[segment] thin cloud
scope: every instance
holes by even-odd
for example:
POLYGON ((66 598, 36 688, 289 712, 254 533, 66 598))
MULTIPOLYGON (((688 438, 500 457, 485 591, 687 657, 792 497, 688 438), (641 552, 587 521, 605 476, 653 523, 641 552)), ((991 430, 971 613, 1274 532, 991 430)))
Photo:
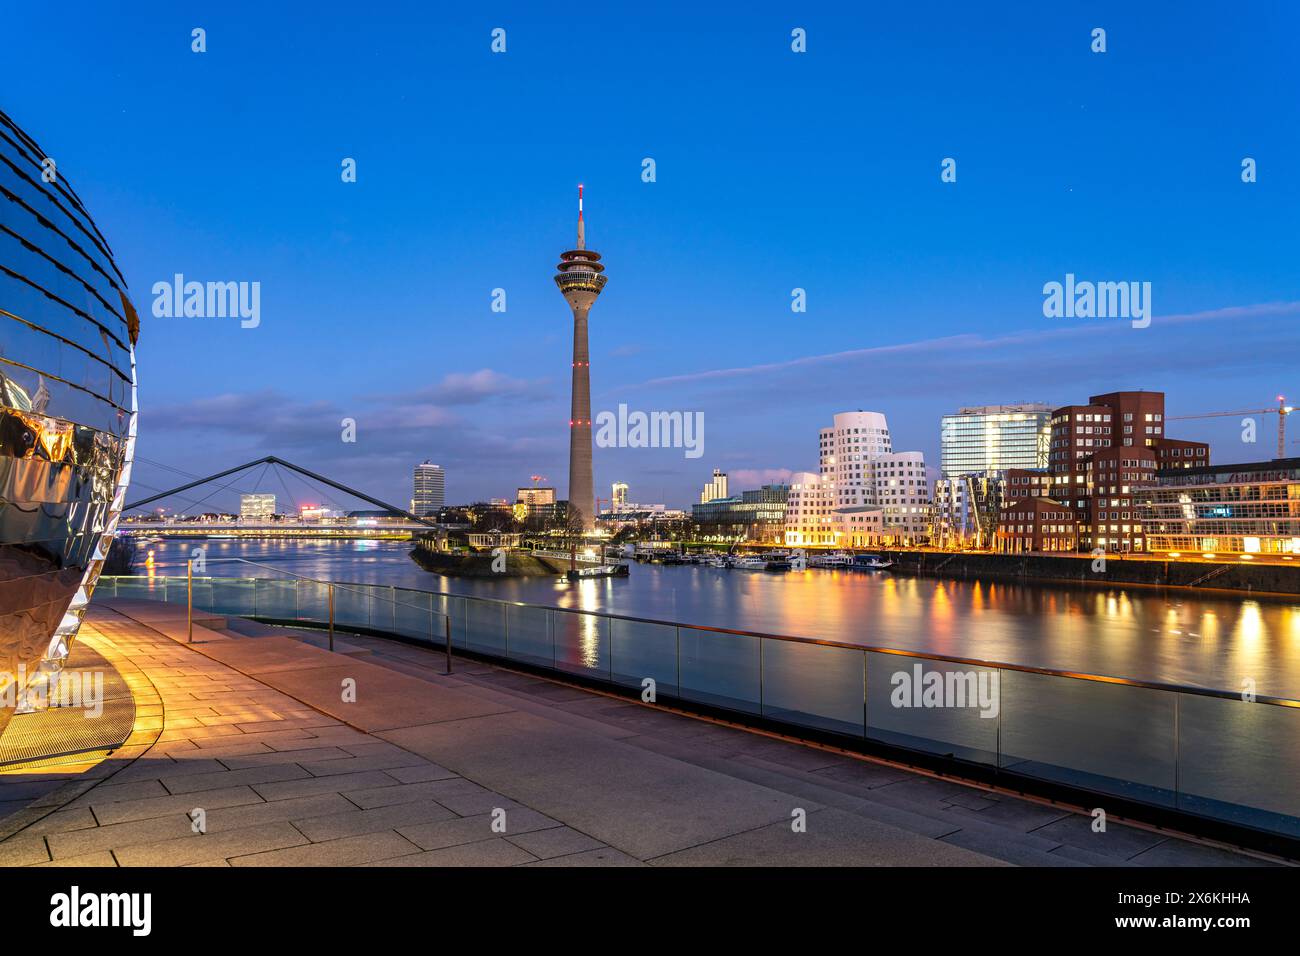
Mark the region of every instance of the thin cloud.
MULTIPOLYGON (((827 353, 756 365, 707 370, 647 380, 630 388, 648 387, 759 375, 817 365, 871 358, 875 359, 933 352, 988 350, 1047 343, 1057 340, 1116 333, 1118 320, 1083 320, 1086 324, 1052 327, 1038 330, 1024 329, 1004 336, 989 337, 973 333, 827 353)), ((1300 314, 1300 301, 1284 301, 1165 316, 1155 316, 1152 326, 1200 322, 1224 321, 1300 314)))
POLYGON ((436 385, 404 393, 377 396, 381 399, 403 405, 430 404, 446 406, 473 405, 495 400, 525 398, 533 399, 550 397, 549 379, 530 380, 515 378, 488 368, 469 373, 449 373, 436 385))

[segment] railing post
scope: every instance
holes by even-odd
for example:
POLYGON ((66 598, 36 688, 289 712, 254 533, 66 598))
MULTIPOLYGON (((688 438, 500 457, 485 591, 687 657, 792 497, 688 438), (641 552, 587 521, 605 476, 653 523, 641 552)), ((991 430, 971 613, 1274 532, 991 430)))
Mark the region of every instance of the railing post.
POLYGON ((1180 792, 1181 782, 1180 776, 1181 748, 1180 705, 1181 693, 1174 693, 1174 805, 1176 809, 1180 809, 1182 805, 1180 792))
POLYGON ((187 643, 193 643, 193 617, 192 613, 193 609, 192 572, 193 559, 187 559, 187 643))
MULTIPOLYGON (((451 622, 450 613, 444 614, 445 628, 446 674, 450 675, 452 671, 451 632, 451 622)), ((446 604, 448 611, 450 610, 450 605, 446 604)))
POLYGON ((334 652, 334 586, 332 583, 328 585, 328 621, 329 651, 334 652))

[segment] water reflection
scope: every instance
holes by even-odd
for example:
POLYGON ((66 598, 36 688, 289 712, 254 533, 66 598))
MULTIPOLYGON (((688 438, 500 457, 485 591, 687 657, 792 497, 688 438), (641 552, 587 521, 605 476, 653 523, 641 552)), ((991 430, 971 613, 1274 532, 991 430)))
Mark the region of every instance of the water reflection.
MULTIPOLYGON (((1261 694, 1300 698, 1300 602, 1141 589, 1075 587, 971 580, 944 580, 840 571, 761 574, 692 567, 635 566, 627 580, 598 579, 571 586, 551 578, 492 580, 446 578, 421 571, 406 557, 409 546, 398 541, 226 540, 170 541, 155 545, 155 574, 183 576, 185 556, 197 542, 206 545, 209 574, 243 576, 254 570, 223 559, 240 557, 312 577, 429 589, 664 620, 736 628, 1118 676, 1235 689, 1249 676, 1261 694)), ((554 614, 556 656, 574 668, 608 667, 609 628, 587 615, 554 614)))

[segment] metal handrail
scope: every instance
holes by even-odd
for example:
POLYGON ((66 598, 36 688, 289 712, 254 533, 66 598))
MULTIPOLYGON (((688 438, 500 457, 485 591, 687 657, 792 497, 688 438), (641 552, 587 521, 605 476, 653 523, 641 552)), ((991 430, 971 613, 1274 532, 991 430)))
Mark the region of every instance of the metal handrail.
MULTIPOLYGON (((337 586, 351 591, 357 588, 383 588, 504 606, 561 612, 571 614, 714 633, 840 648, 853 651, 877 653, 1048 676, 1127 686, 1220 699, 1243 700, 1242 694, 1236 691, 1063 670, 1020 664, 962 657, 937 653, 746 630, 708 625, 686 623, 589 610, 390 585, 349 582, 327 582, 285 571, 292 576, 333 587, 337 586)), ((1300 708, 1300 699, 1255 694, 1250 702, 1300 708)), ((278 571, 283 570, 237 558, 213 559, 238 561, 278 571)), ((402 602, 392 602, 423 611, 428 609, 402 602)), ((432 612, 445 617, 450 634, 450 616, 442 612, 432 612)), ((231 580, 257 581, 259 578, 232 578, 231 580)), ((142 575, 108 576, 146 578, 142 575)))
MULTIPOLYGON (((227 562, 237 562, 287 575, 291 577, 325 586, 328 590, 328 632, 329 650, 333 653, 335 628, 334 609, 334 588, 338 587, 350 593, 373 597, 375 592, 356 590, 362 588, 391 587, 394 592, 400 589, 395 586, 354 584, 326 581, 239 557, 211 558, 212 563, 227 562)), ((385 599, 395 606, 407 607, 444 618, 446 673, 452 674, 451 635, 451 615, 433 609, 432 604, 427 608, 390 599, 385 599)), ((189 642, 193 640, 192 627, 193 611, 192 570, 193 560, 187 559, 187 591, 189 642)), ((268 579, 252 578, 234 578, 231 580, 246 580, 255 582, 268 579)), ((421 592, 416 589, 401 588, 400 590, 432 594, 436 592, 421 592)))

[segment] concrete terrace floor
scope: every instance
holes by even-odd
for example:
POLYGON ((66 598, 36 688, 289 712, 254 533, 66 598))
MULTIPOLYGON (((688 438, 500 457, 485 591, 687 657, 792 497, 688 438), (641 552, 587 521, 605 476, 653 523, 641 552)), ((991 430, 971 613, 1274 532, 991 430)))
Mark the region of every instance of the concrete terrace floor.
MULTIPOLYGON (((81 637, 133 680, 133 689, 151 696, 126 747, 96 766, 93 779, 38 790, 31 805, 0 825, 0 864, 45 866, 320 865, 326 866, 611 865, 1230 866, 1267 864, 1271 861, 1112 821, 1105 834, 1092 833, 1090 817, 1062 808, 675 713, 461 658, 450 677, 438 652, 386 640, 348 636, 333 654, 317 646, 323 637, 234 619, 195 626, 195 644, 185 644, 185 608, 116 599, 93 606, 81 637), (806 812, 806 832, 793 832, 792 813, 806 812), (355 681, 356 700, 343 701, 344 681, 355 681)), ((0 806, 6 787, 22 782, 0 775, 0 806)))

